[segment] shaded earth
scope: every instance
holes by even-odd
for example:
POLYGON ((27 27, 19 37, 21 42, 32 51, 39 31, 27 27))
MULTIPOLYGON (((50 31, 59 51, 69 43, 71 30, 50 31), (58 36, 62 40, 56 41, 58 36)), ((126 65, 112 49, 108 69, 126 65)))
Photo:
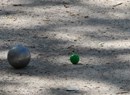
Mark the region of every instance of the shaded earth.
POLYGON ((130 0, 1 0, 0 5, 0 95, 130 95, 130 0), (7 60, 7 56, 8 50, 12 47, 18 44, 22 44, 30 49, 32 58, 29 65, 25 69, 16 70, 9 65, 7 60), (78 65, 74 65, 70 63, 69 58, 73 51, 80 55, 80 61, 78 65))

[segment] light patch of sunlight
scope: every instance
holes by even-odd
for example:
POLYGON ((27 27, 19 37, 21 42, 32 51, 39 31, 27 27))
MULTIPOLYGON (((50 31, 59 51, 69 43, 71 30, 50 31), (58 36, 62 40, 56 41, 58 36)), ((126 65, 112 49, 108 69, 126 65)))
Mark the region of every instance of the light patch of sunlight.
POLYGON ((1 0, 0 4, 8 4, 6 5, 13 4, 28 4, 33 2, 30 0, 1 0))
MULTIPOLYGON (((129 0, 89 0, 89 4, 94 4, 102 6, 104 5, 107 6, 111 7, 109 6, 115 5, 119 3, 124 3, 128 1, 129 0)), ((84 3, 88 3, 88 1, 87 0, 83 0, 84 3)))
POLYGON ((21 26, 22 28, 35 27, 37 24, 38 26, 38 20, 40 19, 36 18, 31 18, 27 16, 12 16, 2 17, 1 15, 0 20, 1 18, 0 25, 6 25, 6 27, 14 28, 17 29, 18 27, 18 30, 21 26))
POLYGON ((31 53, 31 58, 33 58, 33 59, 38 57, 38 53, 31 53))
MULTIPOLYGON (((73 79, 68 77, 64 78, 55 78, 57 77, 53 78, 52 76, 52 79, 47 79, 49 78, 42 77, 42 79, 40 79, 37 77, 32 76, 30 77, 24 77, 25 80, 19 80, 20 85, 18 89, 17 90, 20 94, 24 94, 29 92, 36 93, 34 92, 39 92, 39 88, 41 87, 46 89, 51 87, 52 88, 58 88, 60 87, 61 89, 64 88, 67 90, 77 90, 81 91, 79 90, 87 91, 87 92, 92 94, 93 95, 96 93, 99 93, 98 91, 102 91, 100 93, 105 93, 105 92, 109 93, 109 95, 114 92, 114 93, 118 91, 118 87, 115 86, 106 82, 101 81, 97 81, 84 79, 73 78, 73 79), (28 84, 26 88, 24 84, 28 84), (111 92, 110 90, 111 88, 111 92)), ((11 87, 8 85, 4 88, 9 89, 13 91, 18 85, 12 85, 11 87)))
POLYGON ((130 48, 130 40, 117 40, 115 41, 107 41, 102 44, 103 46, 103 48, 110 49, 108 48, 119 49, 126 49, 130 48))
POLYGON ((71 40, 69 41, 77 40, 78 39, 78 35, 77 35, 73 33, 57 33, 55 37, 54 35, 54 38, 60 40, 61 39, 65 41, 71 40))
POLYGON ((86 53, 85 55, 80 54, 82 55, 78 54, 80 55, 80 59, 79 63, 84 64, 86 64, 95 65, 93 66, 97 65, 101 65, 107 63, 109 63, 113 61, 113 59, 112 58, 107 56, 102 56, 104 57, 100 58, 97 56, 93 56, 86 53), (104 63, 104 62, 105 62, 106 63, 104 63))
MULTIPOLYGON (((121 54, 117 56, 117 59, 123 61, 127 61, 125 62, 130 61, 130 54, 121 54)), ((129 53, 129 52, 128 51, 128 53, 129 53)))
POLYGON ((59 7, 59 6, 53 6, 48 8, 45 8, 43 6, 36 6, 33 8, 33 10, 30 9, 29 11, 31 11, 34 12, 36 14, 38 13, 39 14, 43 13, 43 12, 47 12, 47 13, 58 13, 58 12, 61 12, 64 13, 64 12, 67 12, 62 10, 62 9, 65 9, 64 6, 61 6, 59 7), (43 9, 44 8, 44 9, 43 9))
POLYGON ((130 47, 130 40, 118 40, 114 41, 103 41, 105 42, 94 41, 94 43, 92 42, 91 41, 88 45, 88 42, 85 42, 81 44, 80 45, 79 43, 80 47, 86 48, 85 47, 97 48, 101 49, 100 48, 108 50, 111 49, 129 49, 130 47))
POLYGON ((7 55, 8 51, 0 51, 0 59, 5 60, 3 59, 7 59, 7 55))
POLYGON ((108 14, 111 18, 118 19, 125 19, 129 17, 129 13, 128 15, 124 13, 120 12, 108 12, 108 14))
MULTIPOLYGON (((70 20, 72 15, 73 16, 79 15, 79 11, 74 7, 70 8, 72 9, 67 9, 63 6, 58 7, 60 6, 53 6, 49 8, 45 8, 42 6, 37 6, 32 9, 34 10, 30 9, 26 10, 26 11, 31 12, 34 14, 39 15, 39 18, 43 18, 44 17, 48 18, 52 21, 57 22, 63 22, 67 20, 70 20)), ((75 19, 74 17, 73 19, 75 19)))
POLYGON ((64 64, 70 62, 69 60, 69 56, 57 56, 56 60, 52 60, 56 63, 64 64))

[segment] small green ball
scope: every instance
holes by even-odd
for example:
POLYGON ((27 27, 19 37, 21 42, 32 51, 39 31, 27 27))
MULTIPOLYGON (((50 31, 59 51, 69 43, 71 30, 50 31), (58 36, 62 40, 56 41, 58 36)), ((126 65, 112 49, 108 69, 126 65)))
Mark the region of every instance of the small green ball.
POLYGON ((70 60, 72 64, 78 64, 78 63, 80 59, 78 54, 73 53, 70 57, 70 60))

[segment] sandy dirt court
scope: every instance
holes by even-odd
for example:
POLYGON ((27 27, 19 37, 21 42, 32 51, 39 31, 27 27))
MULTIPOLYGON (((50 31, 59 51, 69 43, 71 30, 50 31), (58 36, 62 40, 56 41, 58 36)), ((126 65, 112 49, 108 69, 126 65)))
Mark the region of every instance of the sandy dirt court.
POLYGON ((0 95, 130 95, 130 0, 0 0, 0 95), (30 63, 26 68, 18 70, 13 69, 9 64, 7 60, 7 54, 9 49, 13 46, 18 44, 22 44, 30 49, 32 57, 30 63), (80 61, 78 65, 72 65, 69 60, 69 57, 73 50, 80 55, 80 61))

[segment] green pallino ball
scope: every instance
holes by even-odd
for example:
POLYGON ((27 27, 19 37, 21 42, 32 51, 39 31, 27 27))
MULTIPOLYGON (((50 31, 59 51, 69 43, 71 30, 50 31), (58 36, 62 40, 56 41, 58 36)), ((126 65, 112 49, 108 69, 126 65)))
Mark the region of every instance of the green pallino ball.
POLYGON ((74 53, 70 56, 70 60, 72 64, 78 64, 78 63, 80 59, 79 55, 74 53))

